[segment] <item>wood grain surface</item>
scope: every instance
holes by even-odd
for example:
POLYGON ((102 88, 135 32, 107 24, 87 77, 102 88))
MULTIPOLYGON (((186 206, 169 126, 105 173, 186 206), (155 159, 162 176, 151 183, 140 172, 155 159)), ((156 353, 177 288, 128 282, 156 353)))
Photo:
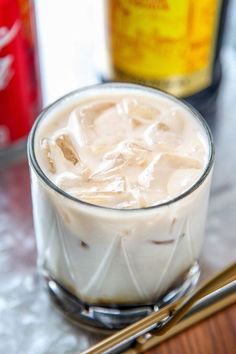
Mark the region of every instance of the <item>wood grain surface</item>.
POLYGON ((235 304, 209 318, 190 328, 161 344, 157 347, 145 352, 145 354, 236 354, 236 304, 235 304))

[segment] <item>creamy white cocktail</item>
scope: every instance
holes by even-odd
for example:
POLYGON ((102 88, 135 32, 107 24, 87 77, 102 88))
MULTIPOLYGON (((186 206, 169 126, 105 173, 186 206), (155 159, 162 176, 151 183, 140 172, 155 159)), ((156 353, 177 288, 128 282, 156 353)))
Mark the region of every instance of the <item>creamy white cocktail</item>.
POLYGON ((103 306, 118 305, 137 305, 154 304, 169 290, 184 281, 184 276, 198 260, 202 245, 207 208, 213 157, 212 145, 208 129, 196 113, 177 100, 156 90, 134 85, 111 84, 96 86, 75 92, 60 100, 43 112, 32 132, 29 145, 29 155, 31 166, 34 217, 40 265, 60 284, 83 303, 103 306))

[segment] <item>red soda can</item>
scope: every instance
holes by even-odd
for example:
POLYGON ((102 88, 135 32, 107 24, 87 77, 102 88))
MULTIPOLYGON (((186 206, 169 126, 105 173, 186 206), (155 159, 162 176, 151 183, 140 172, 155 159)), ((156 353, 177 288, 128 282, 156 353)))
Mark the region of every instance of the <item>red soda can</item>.
POLYGON ((41 107, 41 92, 39 78, 39 73, 37 59, 37 50, 34 20, 34 14, 33 3, 29 0, 0 0, 0 155, 8 151, 14 150, 13 147, 20 146, 25 140, 35 118, 41 107))

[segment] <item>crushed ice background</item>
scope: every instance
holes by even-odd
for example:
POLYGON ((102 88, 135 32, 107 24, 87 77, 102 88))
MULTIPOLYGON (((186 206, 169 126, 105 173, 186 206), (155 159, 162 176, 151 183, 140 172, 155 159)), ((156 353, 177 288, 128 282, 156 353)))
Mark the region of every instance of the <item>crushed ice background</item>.
MULTIPOLYGON (((50 300, 42 280, 36 270, 36 251, 32 218, 30 189, 28 168, 25 156, 9 163, 0 163, 0 353, 5 354, 76 354, 101 339, 101 335, 92 333, 74 326, 64 318, 61 313, 50 300)), ((216 150, 217 154, 206 234, 202 260, 203 275, 206 276, 235 259, 235 251, 236 243, 234 231, 236 226, 235 216, 236 204, 236 160, 235 156, 236 106, 235 96, 236 90, 236 74, 235 70, 236 56, 236 42, 233 35, 236 29, 232 19, 236 13, 236 1, 232 1, 230 11, 232 15, 229 22, 223 58, 224 66, 224 79, 218 104, 217 127, 215 134, 216 150)), ((58 0, 54 0, 49 3, 45 0, 36 1, 40 38, 44 38, 45 31, 49 29, 52 19, 56 25, 52 27, 43 46, 40 40, 40 53, 44 76, 44 99, 47 104, 66 92, 79 86, 91 84, 97 80, 91 70, 93 64, 86 59, 91 50, 91 42, 78 35, 77 26, 87 26, 84 18, 90 14, 90 0, 79 13, 79 19, 75 17, 74 11, 75 7, 82 7, 83 2, 71 1, 70 11, 66 16, 75 20, 71 21, 68 28, 61 28, 59 18, 64 15, 65 2, 58 0), (70 44, 73 49, 69 58, 60 57, 59 43, 52 48, 50 44, 53 40, 53 34, 60 38, 60 30, 62 34, 61 46, 67 34, 76 33, 77 37, 71 39, 70 44), (61 71, 62 65, 72 72, 71 64, 75 67, 84 68, 82 77, 74 74, 67 75, 66 71, 61 71), (70 63, 71 58, 79 57, 75 52, 76 48, 81 52, 81 48, 85 48, 77 62, 70 63), (63 83, 63 74, 67 79, 64 85, 58 85, 58 73, 61 73, 60 79, 63 83), (50 60, 44 55, 49 50, 50 60), (57 14, 55 17, 55 7, 57 7, 57 14), (43 16, 47 10, 47 17, 43 16)))

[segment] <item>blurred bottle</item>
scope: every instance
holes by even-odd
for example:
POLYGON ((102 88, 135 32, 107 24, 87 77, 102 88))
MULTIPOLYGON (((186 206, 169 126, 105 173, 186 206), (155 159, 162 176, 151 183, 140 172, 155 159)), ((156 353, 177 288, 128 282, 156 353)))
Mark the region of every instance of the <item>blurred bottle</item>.
POLYGON ((106 38, 109 63, 109 71, 102 76, 105 81, 124 81, 140 83, 156 87, 187 100, 205 115, 211 112, 213 102, 216 98, 221 78, 221 67, 219 58, 227 5, 227 0, 129 0, 106 0, 106 38))
POLYGON ((32 1, 28 0, 0 0, 0 156, 6 156, 18 149, 24 142, 35 118, 41 108, 41 92, 40 88, 36 38, 34 16, 34 10, 32 1))

